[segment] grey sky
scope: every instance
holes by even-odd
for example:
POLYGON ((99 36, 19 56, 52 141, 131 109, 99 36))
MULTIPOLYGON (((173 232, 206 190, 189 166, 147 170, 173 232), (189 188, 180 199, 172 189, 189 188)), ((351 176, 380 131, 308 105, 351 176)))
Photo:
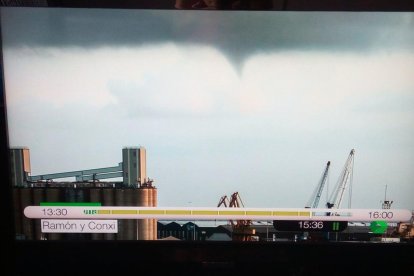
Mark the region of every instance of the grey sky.
POLYGON ((2 24, 7 98, 11 146, 29 146, 31 153, 33 174, 47 173, 110 166, 121 162, 121 147, 142 145, 147 148, 148 175, 153 178, 159 189, 159 205, 215 206, 222 195, 239 191, 246 205, 252 207, 303 207, 318 181, 327 161, 331 160, 330 187, 334 186, 350 150, 356 149, 352 207, 377 208, 383 198, 385 184, 395 207, 414 209, 412 197, 414 193, 414 85, 412 78, 414 71, 414 21, 412 13, 310 13, 145 11, 2 9, 2 24))
POLYGON ((183 11, 141 11, 135 12, 120 10, 40 9, 35 12, 29 8, 25 10, 7 10, 4 16, 10 26, 4 33, 6 46, 37 46, 60 47, 77 46, 87 48, 110 46, 134 46, 169 42, 211 45, 223 52, 233 62, 240 64, 250 55, 256 52, 282 50, 318 50, 363 52, 396 48, 410 50, 414 42, 414 35, 412 31, 414 17, 413 13, 363 13, 331 12, 327 13, 313 12, 308 13, 292 12, 242 12, 194 11, 190 13, 183 11))

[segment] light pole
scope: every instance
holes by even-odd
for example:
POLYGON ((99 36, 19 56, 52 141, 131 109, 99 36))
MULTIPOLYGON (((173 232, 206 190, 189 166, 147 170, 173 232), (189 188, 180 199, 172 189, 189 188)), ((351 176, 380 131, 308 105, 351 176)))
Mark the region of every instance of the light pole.
POLYGON ((269 221, 266 221, 266 239, 267 243, 269 240, 268 233, 269 221))
MULTIPOLYGON (((195 220, 193 220, 193 241, 195 241, 196 237, 196 227, 195 220)), ((190 204, 191 207, 192 202, 191 201, 187 202, 190 204)))

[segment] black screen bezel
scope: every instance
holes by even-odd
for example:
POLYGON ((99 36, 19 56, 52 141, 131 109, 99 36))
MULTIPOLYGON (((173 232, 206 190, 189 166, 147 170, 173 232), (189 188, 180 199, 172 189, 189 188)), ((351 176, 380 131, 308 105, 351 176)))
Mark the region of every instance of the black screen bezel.
MULTIPOLYGON (((1 60, 0 65, 1 74, 0 101, 1 110, 0 123, 0 137, 1 141, 0 152, 3 165, 0 170, 0 175, 3 182, 3 189, 0 202, 3 210, 1 231, 2 249, 8 258, 4 259, 4 269, 10 269, 17 275, 103 275, 136 272, 157 275, 167 270, 171 274, 202 274, 209 275, 226 274, 230 272, 262 274, 273 274, 280 270, 285 270, 287 275, 325 274, 330 273, 344 275, 358 269, 359 273, 395 273, 414 270, 410 257, 414 251, 414 244, 378 244, 374 243, 360 244, 346 243, 338 244, 327 243, 311 244, 300 244, 282 243, 277 244, 225 242, 205 243, 198 242, 110 241, 16 241, 14 237, 11 188, 9 171, 10 167, 8 146, 7 119, 5 100, 6 93, 4 81, 2 51, 0 43, 1 60)), ((401 0, 395 1, 378 0, 374 1, 328 1, 280 0, 271 2, 277 5, 258 8, 262 10, 287 11, 382 11, 387 12, 414 11, 414 2, 401 0)), ((48 7, 71 8, 111 8, 134 9, 175 9, 172 1, 125 0, 111 1, 86 1, 66 0, 64 1, 44 1, 48 7)), ((33 7, 39 4, 34 1, 2 1, 1 6, 33 7)), ((257 6, 253 7, 250 3, 255 1, 240 1, 244 3, 239 10, 258 10, 257 6)))

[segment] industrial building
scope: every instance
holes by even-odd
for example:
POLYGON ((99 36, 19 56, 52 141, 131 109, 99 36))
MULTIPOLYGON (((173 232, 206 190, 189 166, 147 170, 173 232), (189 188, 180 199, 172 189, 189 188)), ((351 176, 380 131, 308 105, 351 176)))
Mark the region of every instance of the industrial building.
POLYGON ((157 239, 157 220, 151 219, 131 220, 133 219, 118 220, 118 233, 69 234, 53 233, 41 233, 40 220, 27 219, 23 214, 25 206, 38 205, 42 202, 94 202, 99 203, 103 206, 134 206, 153 207, 157 206, 157 190, 152 180, 147 177, 146 166, 146 150, 142 147, 122 148, 122 162, 112 167, 67 172, 63 172, 41 175, 31 175, 30 158, 30 152, 28 148, 14 148, 10 150, 11 164, 11 176, 13 188, 14 209, 16 238, 28 240, 90 239, 95 240, 152 240, 157 239), (111 179, 121 177, 123 181, 99 181, 103 179, 111 179), (66 181, 58 182, 57 179, 67 179, 74 176, 74 181, 66 181))
MULTIPOLYGON (((253 237, 250 241, 285 242, 299 242, 308 241, 312 242, 321 241, 363 241, 368 242, 373 240, 373 238, 387 237, 391 237, 396 229, 397 224, 391 224, 386 234, 376 234, 371 232, 369 223, 349 223, 347 228, 342 232, 331 233, 321 232, 308 233, 309 235, 304 239, 304 232, 296 231, 280 231, 276 230, 271 222, 266 223, 256 224, 250 226, 255 230, 253 237)), ((239 234, 233 225, 229 224, 207 227, 199 226, 191 221, 183 224, 174 221, 168 223, 158 222, 158 238, 161 240, 172 240, 193 241, 229 241, 234 240, 234 235, 239 234)))
POLYGON ((232 231, 220 225, 213 227, 199 226, 193 222, 187 222, 183 224, 174 221, 169 223, 163 222, 158 222, 158 238, 161 240, 170 240, 195 241, 207 241, 220 240, 215 238, 219 234, 223 234, 228 238, 224 240, 233 240, 229 237, 231 237, 232 231))

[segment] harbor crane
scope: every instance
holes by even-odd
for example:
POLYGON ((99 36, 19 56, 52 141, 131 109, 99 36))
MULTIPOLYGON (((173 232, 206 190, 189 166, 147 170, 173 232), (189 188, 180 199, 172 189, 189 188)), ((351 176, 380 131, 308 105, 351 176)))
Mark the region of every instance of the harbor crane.
MULTIPOLYGON (((328 202, 326 204, 328 209, 338 209, 340 206, 343 199, 344 193, 347 187, 347 183, 350 182, 352 183, 352 177, 353 163, 355 150, 352 149, 348 157, 339 179, 330 197, 328 202)), ((323 189, 327 180, 328 175, 331 162, 328 161, 325 168, 320 180, 308 202, 305 208, 317 208, 322 194, 323 189)), ((305 230, 300 237, 300 239, 305 240, 309 238, 314 238, 309 236, 309 232, 305 230)), ((278 221, 273 221, 274 225, 278 225, 278 221)), ((328 212, 328 215, 335 215, 335 213, 328 212)), ((329 232, 328 234, 328 240, 329 238, 329 232)))
POLYGON ((352 149, 349 155, 336 185, 326 205, 328 209, 329 208, 332 209, 336 209, 340 208, 348 182, 352 185, 353 171, 354 155, 355 151, 356 150, 352 149))
MULTIPOLYGON (((252 240, 251 237, 255 234, 255 230, 251 228, 252 222, 251 220, 236 220, 238 221, 229 220, 233 230, 233 240, 248 241, 252 240)), ((224 206, 225 207, 232 207, 236 208, 245 207, 238 192, 236 192, 231 195, 230 200, 226 195, 222 196, 217 206, 218 207, 224 206)))
MULTIPOLYGON (((322 175, 320 180, 308 202, 305 207, 306 208, 317 208, 322 194, 323 189, 327 180, 330 166, 330 161, 328 161, 322 175)), ((303 232, 303 234, 299 238, 306 241, 309 237, 310 239, 309 232, 303 232)))
POLYGON ((326 182, 330 166, 330 161, 328 161, 324 171, 320 180, 317 186, 307 204, 305 208, 317 208, 321 197, 324 186, 326 182))

